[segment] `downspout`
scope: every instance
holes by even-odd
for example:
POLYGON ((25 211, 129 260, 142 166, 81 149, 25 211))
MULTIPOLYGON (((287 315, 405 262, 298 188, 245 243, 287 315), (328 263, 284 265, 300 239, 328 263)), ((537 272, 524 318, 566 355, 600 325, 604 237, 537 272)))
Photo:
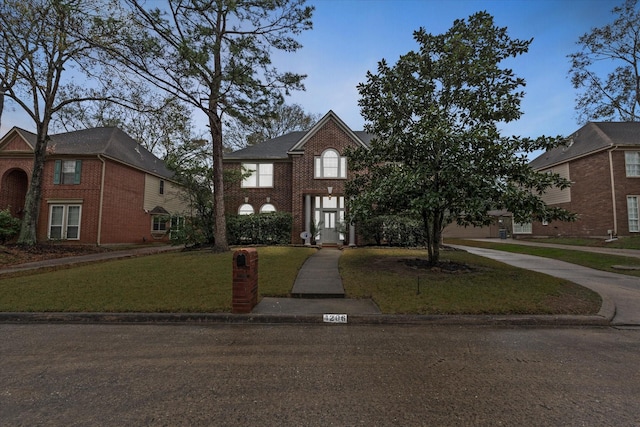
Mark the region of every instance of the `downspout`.
POLYGON ((101 233, 102 219, 103 209, 104 187, 105 177, 106 163, 103 157, 98 153, 98 158, 102 163, 101 179, 100 190, 100 195, 98 217, 97 242, 97 245, 100 246, 101 244, 101 233))
POLYGON ((615 148, 608 151, 609 157, 610 178, 611 184, 612 205, 613 217, 613 236, 617 236, 617 217, 616 200, 615 183, 613 167, 612 152, 615 148))

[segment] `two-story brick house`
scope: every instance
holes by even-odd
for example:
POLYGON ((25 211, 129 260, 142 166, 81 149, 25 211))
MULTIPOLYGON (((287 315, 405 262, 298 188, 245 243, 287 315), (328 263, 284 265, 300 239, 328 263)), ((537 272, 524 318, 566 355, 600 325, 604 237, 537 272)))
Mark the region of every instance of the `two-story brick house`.
MULTIPOLYGON (((47 147, 47 156, 43 171, 42 198, 37 230, 38 241, 56 240, 82 244, 111 244, 148 242, 167 239, 171 223, 178 226, 188 209, 180 188, 172 179, 173 175, 163 162, 117 127, 91 129, 52 135, 47 147)), ((36 134, 14 127, 0 139, 0 209, 9 208, 14 216, 21 217, 33 169, 33 150, 36 140, 36 134)))
POLYGON ((548 205, 561 207, 578 214, 578 221, 572 222, 532 223, 527 231, 534 236, 579 236, 590 237, 627 236, 638 235, 640 231, 639 205, 640 201, 640 122, 619 122, 597 123, 590 122, 571 135, 565 145, 549 150, 532 161, 529 165, 537 171, 558 173, 572 182, 572 187, 563 190, 551 189, 545 193, 543 199, 548 205))
POLYGON ((356 244, 356 231, 354 226, 345 224, 346 209, 344 187, 346 181, 350 176, 347 160, 343 155, 345 147, 367 147, 372 136, 363 131, 352 131, 334 112, 330 111, 307 132, 293 132, 225 155, 224 161, 225 169, 239 171, 252 171, 251 175, 227 190, 225 205, 228 213, 248 214, 262 212, 282 211, 291 213, 293 217, 292 242, 310 244, 313 239, 321 245, 356 244), (310 232, 318 230, 317 236, 300 237, 302 232, 310 232))

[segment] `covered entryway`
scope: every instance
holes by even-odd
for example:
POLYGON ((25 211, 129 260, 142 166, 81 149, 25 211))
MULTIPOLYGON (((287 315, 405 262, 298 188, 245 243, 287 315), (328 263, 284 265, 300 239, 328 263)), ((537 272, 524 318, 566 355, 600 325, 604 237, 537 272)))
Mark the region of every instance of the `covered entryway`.
POLYGON ((305 244, 310 244, 313 240, 316 244, 323 245, 342 245, 348 239, 349 245, 355 245, 355 228, 351 225, 347 226, 345 222, 345 197, 340 195, 332 196, 317 196, 305 195, 305 231, 309 231, 310 238, 305 240, 305 244))
POLYGON ((0 184, 0 209, 4 209, 9 208, 12 215, 21 219, 22 217, 25 199, 28 188, 28 175, 24 170, 15 168, 10 170, 5 173, 0 184))
POLYGON ((325 218, 320 229, 322 237, 322 242, 325 244, 337 244, 339 240, 339 234, 336 221, 338 213, 334 210, 328 211, 322 211, 322 216, 325 218))

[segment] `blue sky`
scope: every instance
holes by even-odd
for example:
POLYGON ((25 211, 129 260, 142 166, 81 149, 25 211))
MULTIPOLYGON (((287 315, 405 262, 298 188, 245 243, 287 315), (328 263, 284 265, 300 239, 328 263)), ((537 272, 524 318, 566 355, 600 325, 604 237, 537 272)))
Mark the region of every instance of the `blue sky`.
MULTIPOLYGON (((394 64, 399 56, 417 47, 411 34, 421 26, 434 35, 448 31, 455 19, 464 19, 476 12, 484 10, 494 16, 497 25, 507 27, 512 38, 534 39, 527 54, 520 56, 510 64, 518 76, 523 77, 527 83, 522 107, 525 115, 518 121, 504 126, 503 133, 531 137, 542 135, 568 135, 579 128, 574 109, 575 92, 568 77, 569 63, 567 55, 579 49, 576 43, 578 37, 591 29, 613 21, 611 9, 623 1, 601 0, 308 0, 316 8, 313 18, 314 28, 297 37, 305 47, 294 53, 279 53, 272 58, 277 68, 309 75, 305 81, 306 91, 294 93, 286 102, 300 104, 307 112, 323 115, 331 109, 354 130, 362 130, 364 123, 359 111, 356 84, 365 81, 367 71, 375 71, 379 60, 385 58, 389 64, 394 64)), ((14 106, 5 110, 0 136, 15 125, 34 131, 34 125, 14 106)))
POLYGON ((510 123, 503 128, 504 133, 532 137, 543 135, 568 135, 578 129, 574 107, 575 92, 568 77, 569 63, 567 55, 578 50, 576 43, 579 37, 594 27, 598 27, 613 21, 614 17, 610 10, 622 1, 594 0, 329 0, 315 0, 314 29, 302 35, 300 39, 304 46, 301 51, 282 57, 281 62, 297 72, 307 74, 306 91, 294 94, 290 100, 301 105, 309 112, 323 114, 331 109, 354 130, 362 129, 364 122, 360 115, 356 85, 366 80, 366 71, 376 71, 378 61, 384 58, 393 65, 401 55, 418 47, 411 34, 422 26, 431 34, 441 34, 447 31, 456 19, 465 19, 477 11, 486 11, 494 16, 497 26, 507 27, 511 38, 534 39, 528 53, 519 57, 510 64, 518 76, 526 79, 525 97, 522 104, 524 115, 517 123, 510 123))

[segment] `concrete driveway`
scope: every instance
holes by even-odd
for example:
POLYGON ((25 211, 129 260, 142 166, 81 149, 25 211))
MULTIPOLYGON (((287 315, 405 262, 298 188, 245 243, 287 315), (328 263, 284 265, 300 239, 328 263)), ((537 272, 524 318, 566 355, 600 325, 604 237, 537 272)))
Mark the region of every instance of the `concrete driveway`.
MULTIPOLYGON (((475 247, 451 245, 477 255, 492 259, 521 268, 531 270, 571 281, 599 293, 603 299, 603 308, 600 312, 613 311, 613 318, 611 324, 615 326, 640 326, 640 278, 596 270, 548 258, 475 247)), ((581 250, 573 246, 572 250, 581 250)))

